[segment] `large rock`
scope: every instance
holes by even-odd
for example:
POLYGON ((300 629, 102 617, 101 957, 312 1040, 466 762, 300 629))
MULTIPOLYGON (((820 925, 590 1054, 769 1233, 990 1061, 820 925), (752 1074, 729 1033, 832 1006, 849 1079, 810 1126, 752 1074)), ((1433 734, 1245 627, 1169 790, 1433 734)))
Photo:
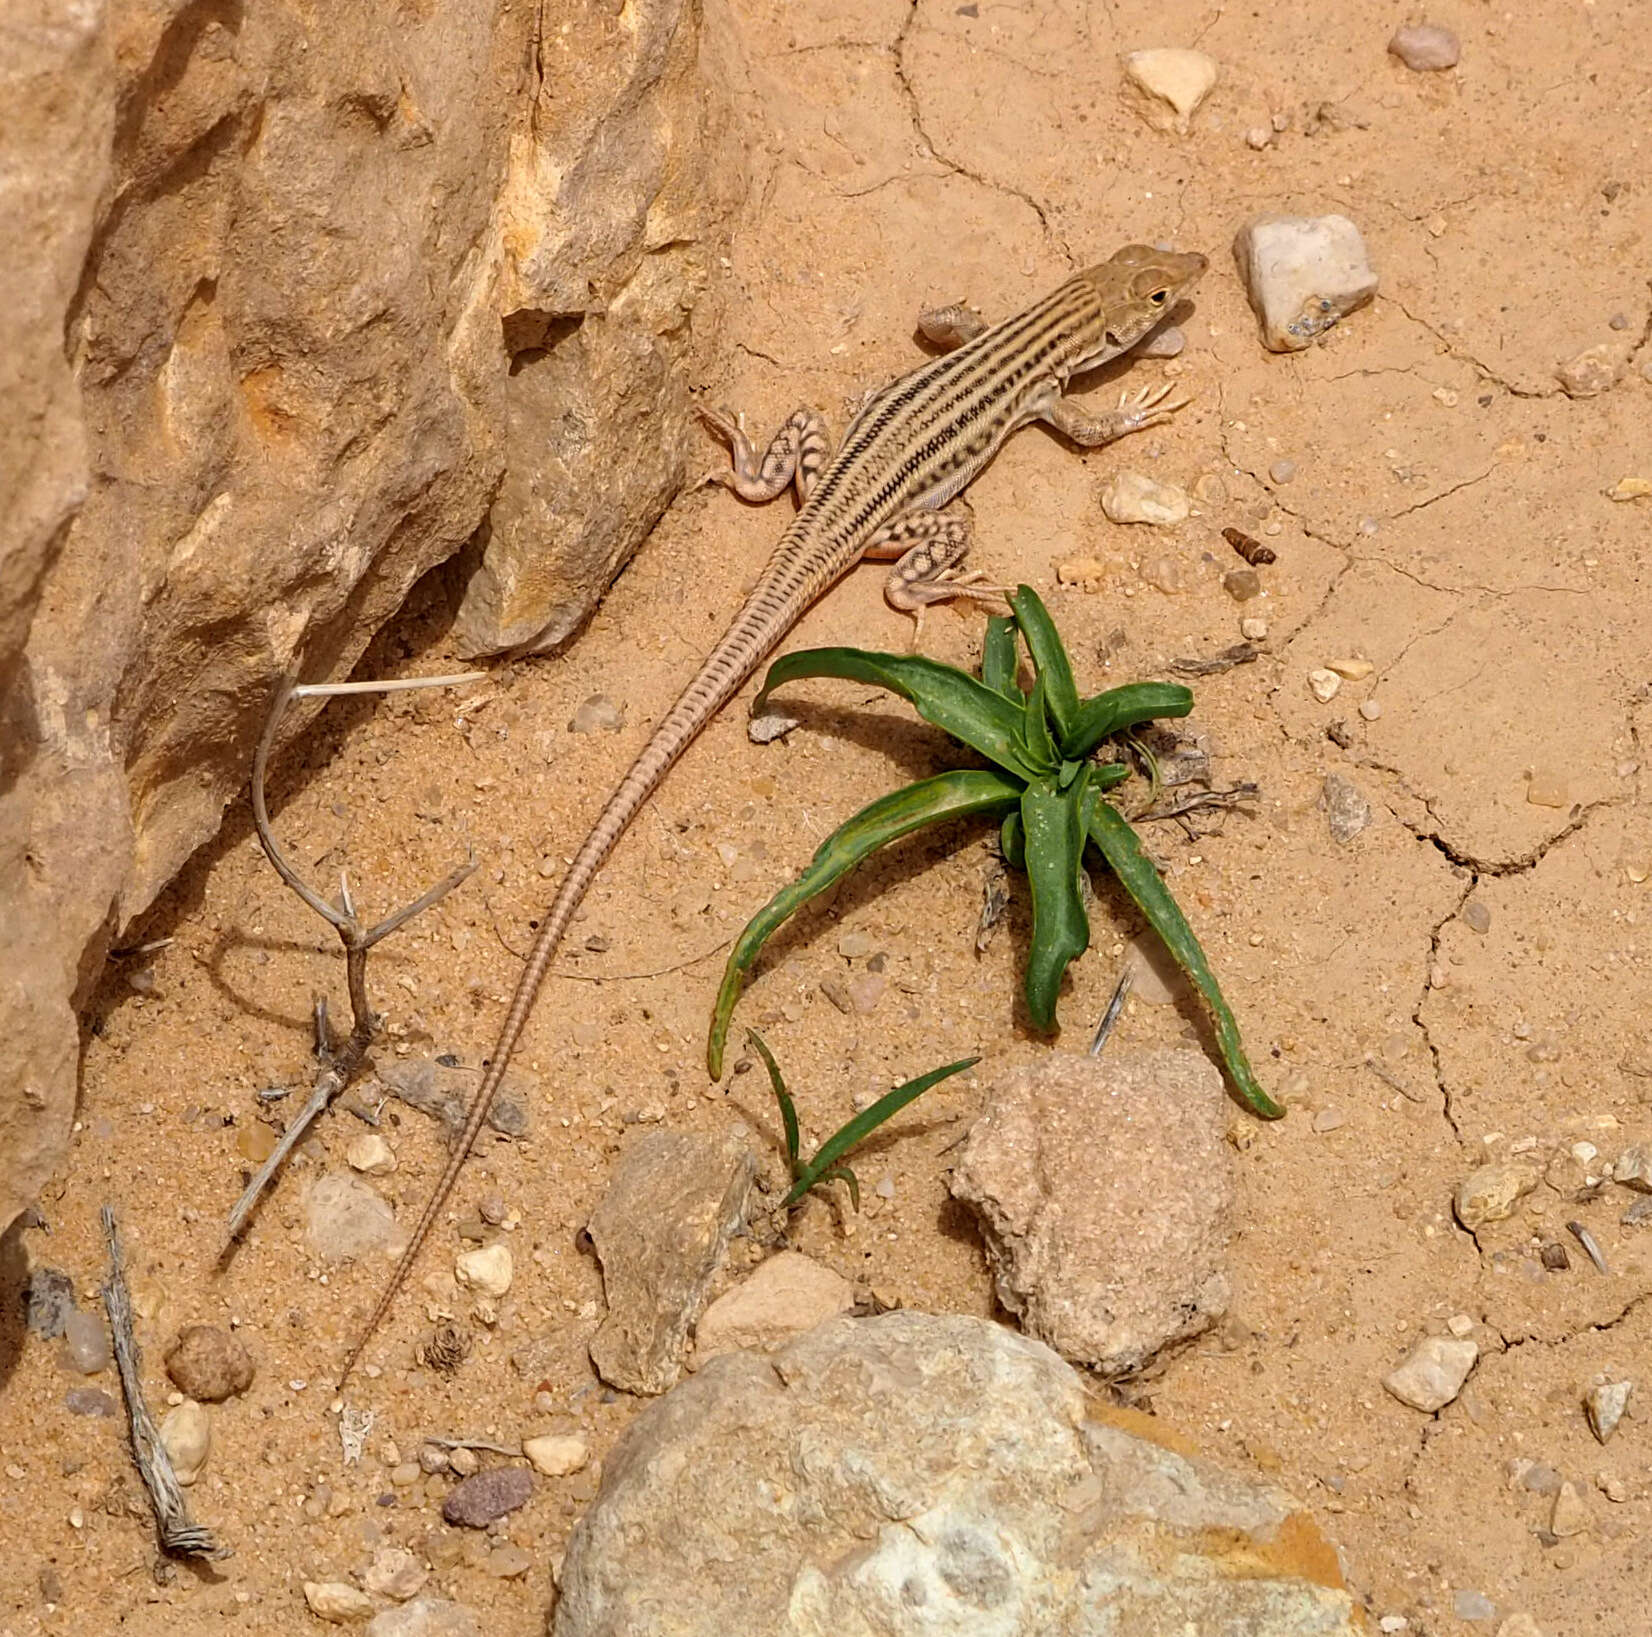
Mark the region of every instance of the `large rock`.
POLYGON ((721 142, 716 91, 698 72, 699 7, 677 0, 636 0, 620 17, 568 1, 413 9, 385 0, 345 0, 324 14, 179 0, 19 0, 0 57, 0 237, 16 248, 0 330, 7 412, 0 429, 0 845, 0 1232, 60 1161, 71 1115, 78 1042, 74 1009, 88 994, 112 937, 148 907, 239 794, 273 681, 297 653, 311 676, 345 673, 420 576, 472 540, 501 498, 463 629, 475 652, 573 629, 682 479, 685 375, 699 372, 696 338, 716 329, 700 302, 740 170, 721 142), (556 565, 531 585, 517 563, 531 545, 556 565), (530 537, 576 513, 601 523, 530 537), (512 500, 532 488, 539 513, 512 500))
POLYGON ((959 1158, 950 1190, 979 1217, 1000 1300, 1032 1333, 1068 1358, 1114 1378, 1140 1373, 1164 1348, 1193 1339, 1226 1311, 1230 1292, 1225 1257, 1234 1193, 1231 1157, 1225 1136, 1229 1111, 1220 1076, 1208 1060, 1195 1052, 1162 1050, 1100 1058, 1052 1053, 994 1086, 959 1158))
POLYGON ((1304 1510, 1277 1488, 1165 1446, 1149 1417, 1107 1411, 1089 1397, 1079 1376, 1046 1347, 984 1320, 899 1313, 871 1319, 831 1319, 767 1361, 747 1352, 722 1355, 635 1420, 607 1461, 598 1497, 574 1530, 563 1562, 554 1637, 725 1637, 731 1629, 780 1637, 854 1632, 864 1637, 1041 1637, 1057 1631, 1087 1637, 1354 1637, 1362 1628, 1330 1547, 1304 1510))

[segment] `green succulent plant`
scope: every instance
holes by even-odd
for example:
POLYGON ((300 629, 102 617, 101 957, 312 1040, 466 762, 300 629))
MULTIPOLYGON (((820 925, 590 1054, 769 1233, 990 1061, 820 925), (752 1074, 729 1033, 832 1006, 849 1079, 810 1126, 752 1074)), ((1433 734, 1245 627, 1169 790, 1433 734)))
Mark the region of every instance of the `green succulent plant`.
POLYGON ((1109 737, 1156 718, 1186 716, 1192 708, 1192 692, 1178 684, 1138 683, 1079 698, 1071 664, 1049 613, 1032 588, 1022 585, 1010 599, 1014 616, 989 620, 980 677, 928 658, 839 647, 807 650, 783 656, 770 667, 754 709, 759 710, 776 688, 803 677, 833 677, 874 684, 906 698, 921 715, 994 765, 943 772, 877 799, 828 836, 801 877, 775 895, 749 922, 731 949, 713 1013, 708 1044, 708 1068, 719 1079, 730 1017, 744 982, 768 939, 794 913, 876 850, 926 826, 972 814, 1000 819, 1005 861, 1029 877, 1032 927, 1024 984, 1028 1014, 1039 1029, 1055 1029, 1058 989, 1067 966, 1089 946, 1089 923, 1079 884, 1085 849, 1093 844, 1210 1008, 1220 1054, 1240 1099, 1261 1118, 1279 1118, 1284 1110, 1263 1091, 1244 1053, 1240 1032, 1195 935, 1127 820, 1104 794, 1129 774, 1123 763, 1095 763, 1091 756, 1109 737), (1018 631, 1031 659, 1035 679, 1030 693, 1018 686, 1018 631))

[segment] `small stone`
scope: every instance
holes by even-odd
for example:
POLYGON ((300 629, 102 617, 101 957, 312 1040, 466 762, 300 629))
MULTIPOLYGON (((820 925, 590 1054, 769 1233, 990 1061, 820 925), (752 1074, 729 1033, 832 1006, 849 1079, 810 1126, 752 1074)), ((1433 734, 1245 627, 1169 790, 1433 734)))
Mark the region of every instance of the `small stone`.
POLYGON ((1541 1246, 1540 1261, 1545 1270, 1554 1272, 1567 1271, 1570 1266, 1569 1254, 1565 1246, 1559 1242, 1551 1241, 1541 1246))
POLYGON ((1334 842, 1340 845, 1348 845, 1371 823, 1372 811, 1369 801, 1355 783, 1339 774, 1325 775, 1322 788, 1322 803, 1326 812, 1329 832, 1334 842))
POLYGON ((1264 345, 1275 351, 1303 350, 1345 316, 1371 299, 1379 285, 1358 229, 1348 218, 1336 214, 1313 218, 1266 215, 1257 217, 1240 229, 1233 248, 1250 302, 1259 319, 1264 345))
POLYGON ((1363 719, 1369 722, 1379 720, 1383 713, 1383 707, 1380 701, 1374 698, 1367 698, 1359 703, 1358 712, 1363 719))
POLYGON ((455 1276, 461 1285, 489 1298, 500 1298, 509 1291, 513 1278, 513 1261, 509 1248, 502 1242, 461 1253, 455 1258, 455 1276))
POLYGON ((1374 663, 1367 659, 1350 657, 1327 660, 1327 668, 1348 681, 1359 681, 1367 679, 1374 673, 1375 667, 1374 663))
POLYGON ((1098 585, 1108 577, 1108 566, 1100 559, 1089 555, 1064 559, 1056 565, 1057 580, 1062 584, 1077 585, 1090 588, 1098 585))
POLYGON ((868 1015, 874 1011, 887 989, 888 981, 884 974, 867 972, 857 976, 848 983, 848 993, 854 1012, 860 1015, 868 1015))
POLYGON ((1597 1440, 1604 1445, 1611 1438, 1624 1414, 1633 1390, 1633 1382, 1626 1380, 1591 1387, 1585 1399, 1585 1408, 1590 1427, 1597 1440))
POLYGON ((1152 330, 1133 350, 1132 356, 1136 358, 1149 358, 1166 359, 1178 357, 1186 348, 1186 335, 1177 325, 1162 325, 1152 330))
POLYGON ((387 1175, 395 1170, 396 1157, 388 1142, 376 1133, 364 1133, 354 1138, 346 1149, 346 1161, 354 1171, 369 1175, 387 1175))
POLYGON ((580 1470, 588 1463, 590 1456, 589 1443, 582 1434, 567 1434, 545 1435, 524 1439, 522 1445, 523 1453, 535 1470, 547 1477, 564 1477, 580 1470))
POLYGON ((1618 370, 1615 349, 1608 344, 1602 343, 1585 350, 1556 368, 1555 374, 1567 396, 1574 398, 1591 397, 1607 391, 1616 381, 1618 370))
POLYGON ((1505 1619, 1497 1628, 1496 1637, 1544 1637, 1534 1618, 1527 1613, 1519 1612, 1505 1619))
POLYGON ((484 1567, 487 1573, 501 1579, 515 1578, 524 1574, 532 1565, 532 1559, 527 1551, 511 1543, 493 1549, 484 1561, 484 1567))
POLYGON ((1443 1337, 1427 1337, 1418 1343, 1401 1363, 1383 1379, 1383 1386, 1399 1400, 1421 1411, 1434 1413, 1457 1398, 1478 1357, 1478 1346, 1472 1340, 1443 1337))
POLYGON ((1131 52, 1122 59, 1126 79, 1143 94, 1142 109, 1147 120, 1156 128, 1188 135, 1193 115, 1217 82, 1220 68, 1214 59, 1199 51, 1173 48, 1158 48, 1131 52))
POLYGON ((847 1014, 853 1012, 853 1005, 846 982, 842 979, 834 975, 821 980, 820 991, 831 1004, 840 1012, 847 1014))
POLYGON ((170 1409, 160 1423, 159 1434, 179 1483, 186 1486, 193 1484, 204 1466, 211 1449, 211 1426, 209 1412, 200 1404, 188 1398, 170 1409))
POLYGON ((496 1189, 484 1195, 478 1204, 478 1213, 484 1223, 493 1226, 498 1226, 506 1221, 508 1214, 507 1205, 502 1195, 496 1189))
POLYGON ((759 715, 753 715, 748 719, 747 732, 750 742, 761 745, 775 742, 783 738, 798 726, 801 719, 771 707, 759 715))
POLYGON ((480 1472, 463 1480, 450 1491, 443 1504, 443 1518, 450 1525, 474 1528, 486 1528, 500 1518, 524 1505, 534 1494, 533 1474, 525 1467, 507 1466, 480 1472))
POLYGON ((1565 778, 1550 769, 1533 770, 1529 775, 1526 797, 1528 804, 1550 808, 1564 808, 1570 805, 1569 788, 1565 778))
POLYGON ((90 1387, 77 1387, 68 1390, 65 1396, 65 1405, 70 1413, 85 1416, 110 1417, 116 1415, 118 1408, 113 1398, 102 1389, 90 1387))
POLYGON ((845 929, 839 936, 837 943, 839 955, 848 960, 865 959, 875 951, 876 941, 871 934, 861 929, 845 929))
POLYGON ((1276 485, 1283 485, 1292 482, 1298 473, 1297 462, 1289 459, 1281 459, 1273 462, 1269 468, 1269 477, 1276 485))
POLYGON ((1245 568, 1226 571, 1222 580, 1223 588, 1234 601, 1242 603, 1251 600, 1260 595, 1262 588, 1259 574, 1253 569, 1245 568))
POLYGON ((66 1273, 47 1267, 37 1267, 30 1271, 24 1303, 26 1327, 31 1333, 44 1340, 53 1339, 64 1334, 68 1318, 76 1309, 72 1280, 66 1273))
POLYGON ((1457 1618, 1466 1622, 1488 1621, 1495 1617, 1496 1609, 1491 1600, 1478 1591, 1459 1589, 1453 1593, 1453 1608, 1457 1618))
POLYGON ((306 1196, 306 1241, 314 1255, 326 1262, 360 1259, 372 1253, 397 1254, 406 1240, 390 1205, 365 1182, 348 1173, 329 1173, 316 1180, 306 1196))
POLYGON ((1619 1474, 1604 1470, 1596 1475, 1596 1485, 1609 1501, 1617 1504, 1625 1504, 1631 1497, 1631 1489, 1626 1480, 1619 1474))
POLYGON ((188 1396, 202 1403, 216 1403, 247 1390, 254 1377, 253 1361, 244 1343, 232 1332, 217 1326, 191 1325, 180 1331, 165 1356, 167 1373, 178 1388, 188 1396))
POLYGON ((1168 596, 1180 595, 1186 589, 1185 578, 1181 565, 1176 558, 1166 555, 1154 555, 1143 560, 1139 569, 1140 579, 1146 584, 1168 596))
POLYGON ((468 1478, 476 1474, 480 1467, 480 1460, 475 1451, 465 1446, 459 1446, 448 1452, 447 1461, 449 1468, 459 1477, 468 1478))
POLYGON ((1379 1631, 1388 1634, 1406 1631, 1409 1626, 1409 1620, 1404 1616, 1396 1614, 1389 1614, 1381 1617, 1378 1622, 1379 1631))
MULTIPOLYGON (((454 1061, 421 1057, 378 1063, 378 1079, 404 1103, 441 1121, 450 1136, 456 1138, 464 1126, 468 1106, 477 1084, 477 1072, 463 1069, 454 1061)), ((488 1126, 508 1137, 526 1136, 531 1126, 531 1087, 509 1073, 495 1095, 487 1120, 488 1126)))
POLYGON ((1652 496, 1652 478, 1633 476, 1624 476, 1605 492, 1608 498, 1615 502, 1622 503, 1636 499, 1652 496))
POLYGON ((570 733, 587 734, 598 732, 617 732, 624 726, 624 712, 606 695, 596 694, 589 697, 578 707, 568 725, 570 733))
POLYGON ((1461 919, 1469 929, 1477 934, 1483 935, 1489 931, 1492 917, 1489 907, 1484 901, 1476 898, 1465 903, 1461 911, 1461 919))
POLYGON ((1322 668, 1315 668, 1308 671, 1308 684, 1315 698, 1324 704, 1330 702, 1340 690, 1342 679, 1335 672, 1322 668))
POLYGON ((303 1581, 303 1593, 312 1613, 325 1621, 342 1624, 368 1620, 374 1612, 374 1606, 370 1598, 361 1590, 344 1582, 323 1582, 303 1581))
POLYGON ((1471 1233, 1487 1224, 1511 1217, 1519 1200, 1536 1188, 1541 1178, 1538 1168, 1528 1159, 1517 1158, 1489 1163, 1476 1169, 1459 1184, 1454 1197, 1454 1211, 1461 1225, 1471 1233))
POLYGON ((1263 641, 1269 634, 1269 625, 1265 619, 1255 616, 1243 618, 1240 627, 1242 637, 1249 641, 1256 642, 1263 641))
POLYGON ((1643 1193, 1652 1193, 1652 1147, 1642 1144, 1635 1144, 1622 1151, 1612 1169, 1612 1177, 1615 1182, 1643 1193))
POLYGON ((1103 490, 1101 500, 1103 512, 1111 521, 1121 524, 1143 524, 1161 527, 1173 527, 1184 521, 1191 512, 1191 499, 1184 491, 1173 485, 1160 483, 1140 473, 1125 470, 1116 473, 1103 490))
POLYGON ((1533 1494, 1552 1496, 1558 1492, 1562 1481, 1558 1472, 1552 1467, 1544 1463, 1529 1462, 1521 1473, 1518 1480, 1523 1487, 1533 1494))
POLYGON ((1447 1321, 1447 1328, 1451 1335, 1459 1339, 1463 1339, 1471 1336, 1475 1325, 1472 1316, 1466 1313, 1458 1313, 1450 1316, 1447 1321))
POLYGON ((428 1570, 411 1551, 397 1547, 383 1547, 375 1554, 363 1578, 368 1591, 404 1602, 416 1596, 428 1579, 428 1570))
POLYGON ((854 1305, 853 1287, 841 1276, 798 1252, 782 1250, 762 1263, 740 1283, 710 1305, 696 1327, 696 1369, 714 1355, 738 1349, 771 1350, 854 1305))
POLYGON ((478 1615, 466 1605, 435 1598, 421 1598, 402 1606, 384 1610, 374 1616, 366 1628, 365 1637, 481 1637, 481 1625, 478 1615))
POLYGON ((1341 1128, 1346 1124, 1346 1116, 1339 1111, 1326 1109, 1318 1112, 1313 1116, 1311 1123, 1312 1130, 1319 1134, 1326 1134, 1341 1128))
POLYGON ((1229 498, 1228 485, 1220 474, 1207 471, 1196 478, 1192 486, 1192 492, 1199 501, 1207 505, 1212 506, 1224 504, 1229 498))
POLYGON ((1560 1538, 1566 1538, 1585 1532, 1590 1526, 1590 1517, 1587 1505, 1582 1494, 1575 1483, 1567 1479, 1561 1483, 1555 1494, 1549 1532, 1560 1538))
POLYGON ((73 1368, 86 1375, 97 1374, 108 1366, 111 1356, 106 1330, 100 1319, 93 1314, 76 1310, 68 1314, 64 1322, 65 1356, 73 1368))
POLYGON ((404 1489, 419 1481, 423 1474, 419 1464, 416 1460, 397 1463, 390 1472, 389 1476, 392 1487, 404 1489))
POLYGON ((1260 125, 1247 128, 1244 134, 1246 145, 1256 151, 1264 150, 1273 143, 1275 134, 1270 126, 1260 125))
POLYGON ((237 1126, 235 1145, 238 1154, 252 1164, 261 1165, 273 1152, 277 1144, 277 1134, 268 1126, 257 1120, 237 1126))
POLYGON ((1429 23, 1412 23, 1400 27, 1389 41, 1387 50, 1409 69, 1420 72, 1437 72, 1453 68, 1460 59, 1460 45, 1458 39, 1449 29, 1429 23))

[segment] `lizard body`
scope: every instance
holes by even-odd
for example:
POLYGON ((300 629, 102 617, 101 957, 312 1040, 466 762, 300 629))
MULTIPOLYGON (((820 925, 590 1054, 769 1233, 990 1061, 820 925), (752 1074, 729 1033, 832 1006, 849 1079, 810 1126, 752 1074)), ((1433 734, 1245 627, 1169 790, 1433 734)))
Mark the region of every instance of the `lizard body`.
POLYGON ((406 1278, 478 1135, 561 939, 601 864, 676 759, 818 597, 859 560, 899 558, 885 591, 891 605, 920 619, 926 605, 958 596, 997 599, 998 590, 975 586, 955 568, 970 544, 967 514, 942 512, 1018 427, 1039 419, 1090 448, 1164 420, 1182 404, 1163 402, 1168 387, 1122 399, 1117 410, 1092 418, 1063 399, 1068 377, 1124 353, 1156 326, 1208 265, 1201 255, 1127 246, 1108 261, 1087 269, 1020 314, 990 327, 968 308, 953 307, 923 315, 919 324, 932 341, 951 349, 869 396, 832 455, 822 419, 811 409, 793 414, 759 461, 737 418, 722 413, 704 417, 731 448, 732 472, 719 479, 748 500, 770 500, 794 485, 802 502, 737 615, 615 788, 569 867, 533 945, 457 1143, 339 1379, 346 1379, 406 1278))

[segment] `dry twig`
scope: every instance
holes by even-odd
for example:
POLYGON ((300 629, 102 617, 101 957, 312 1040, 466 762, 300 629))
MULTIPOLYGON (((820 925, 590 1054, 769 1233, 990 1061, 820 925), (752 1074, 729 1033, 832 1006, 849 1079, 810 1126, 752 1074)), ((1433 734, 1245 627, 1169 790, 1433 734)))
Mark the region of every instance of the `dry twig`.
POLYGON ((425 894, 369 929, 362 928, 345 878, 341 877, 338 906, 333 905, 302 880, 280 849, 270 823, 264 792, 268 759, 281 719, 292 698, 444 686, 479 679, 484 673, 376 682, 298 685, 296 660, 278 684, 253 758, 251 796, 256 833, 266 855, 280 877, 303 902, 335 928, 345 949, 347 983, 354 1025, 344 1045, 336 1051, 327 1050, 325 1010, 317 1003, 318 1054, 325 1064, 308 1101, 241 1195, 227 1221, 226 1252, 239 1237, 259 1196, 313 1122, 355 1076, 376 1033, 377 1021, 370 1007, 366 986, 366 955, 373 946, 438 901, 470 875, 478 865, 474 852, 425 894))
POLYGON ((1101 1019, 1088 1051, 1089 1056, 1098 1058, 1117 1022, 1133 982, 1133 968, 1127 963, 1122 971, 1108 1005, 1101 1019))

